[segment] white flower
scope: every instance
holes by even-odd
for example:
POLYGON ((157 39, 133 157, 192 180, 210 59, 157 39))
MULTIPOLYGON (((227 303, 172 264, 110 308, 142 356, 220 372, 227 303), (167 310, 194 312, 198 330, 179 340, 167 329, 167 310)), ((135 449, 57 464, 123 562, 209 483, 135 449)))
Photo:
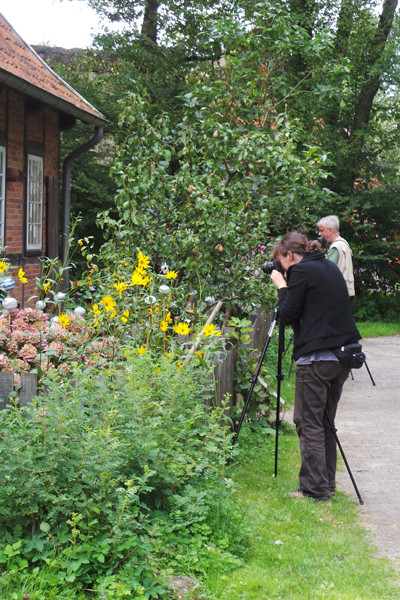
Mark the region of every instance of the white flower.
POLYGON ((167 295, 170 291, 170 287, 166 285, 161 285, 159 288, 159 292, 164 295, 167 295))
POLYGON ((2 302, 2 305, 5 310, 12 310, 16 309, 18 305, 18 301, 14 298, 10 297, 5 297, 2 302))

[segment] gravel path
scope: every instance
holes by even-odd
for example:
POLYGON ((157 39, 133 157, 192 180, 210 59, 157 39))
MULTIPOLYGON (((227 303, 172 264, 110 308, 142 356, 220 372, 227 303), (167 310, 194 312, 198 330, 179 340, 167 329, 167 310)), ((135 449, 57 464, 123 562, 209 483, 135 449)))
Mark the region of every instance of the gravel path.
MULTIPOLYGON (((374 385, 366 367, 354 371, 345 384, 336 417, 337 434, 360 495, 364 503, 359 505, 359 499, 345 465, 337 473, 337 489, 352 497, 359 507, 361 522, 371 533, 371 542, 376 546, 378 556, 386 557, 392 560, 400 571, 400 335, 363 339, 362 344, 374 385)), ((285 416, 292 422, 292 414, 290 410, 285 416)))
MULTIPOLYGON (((336 419, 337 434, 364 504, 359 506, 361 519, 372 535, 371 540, 377 548, 379 555, 392 559, 400 570, 400 335, 395 336, 363 339, 362 343, 372 377, 376 385, 374 387, 366 367, 353 371, 353 379, 349 378, 345 384, 336 419)), ((346 468, 337 474, 338 489, 346 493, 358 503, 358 498, 346 468)))

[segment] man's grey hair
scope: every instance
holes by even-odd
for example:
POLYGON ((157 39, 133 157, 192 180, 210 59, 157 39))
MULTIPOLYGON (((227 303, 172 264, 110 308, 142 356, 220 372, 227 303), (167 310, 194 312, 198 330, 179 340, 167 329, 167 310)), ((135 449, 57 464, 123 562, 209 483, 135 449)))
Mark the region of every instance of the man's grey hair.
POLYGON ((335 215, 330 215, 320 219, 318 223, 317 222, 318 227, 320 227, 329 228, 338 233, 339 233, 339 220, 337 216, 335 215))

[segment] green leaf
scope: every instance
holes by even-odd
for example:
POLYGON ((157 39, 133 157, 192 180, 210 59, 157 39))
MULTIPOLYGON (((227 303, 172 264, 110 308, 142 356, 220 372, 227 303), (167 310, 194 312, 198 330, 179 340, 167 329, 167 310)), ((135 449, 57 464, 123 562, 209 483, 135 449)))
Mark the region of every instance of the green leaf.
POLYGON ((51 528, 49 524, 46 522, 41 522, 40 525, 40 530, 45 533, 47 533, 49 532, 51 528))

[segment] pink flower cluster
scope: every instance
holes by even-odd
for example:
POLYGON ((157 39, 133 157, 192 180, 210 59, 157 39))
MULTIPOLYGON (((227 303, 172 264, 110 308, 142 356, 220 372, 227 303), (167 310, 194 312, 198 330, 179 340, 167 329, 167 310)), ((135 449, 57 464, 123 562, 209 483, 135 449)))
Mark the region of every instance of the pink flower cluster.
POLYGON ((100 356, 109 360, 111 349, 108 341, 90 341, 90 335, 84 320, 71 314, 68 329, 64 329, 60 324, 49 320, 49 315, 40 310, 30 308, 0 313, 0 372, 27 372, 38 367, 42 372, 57 368, 67 373, 73 363, 81 363, 91 364, 100 356))
POLYGON ((38 354, 45 352, 47 345, 46 337, 48 334, 47 316, 42 311, 38 311, 31 308, 11 312, 9 313, 5 312, 0 315, 0 371, 10 372, 17 371, 30 371, 36 363, 38 354))

